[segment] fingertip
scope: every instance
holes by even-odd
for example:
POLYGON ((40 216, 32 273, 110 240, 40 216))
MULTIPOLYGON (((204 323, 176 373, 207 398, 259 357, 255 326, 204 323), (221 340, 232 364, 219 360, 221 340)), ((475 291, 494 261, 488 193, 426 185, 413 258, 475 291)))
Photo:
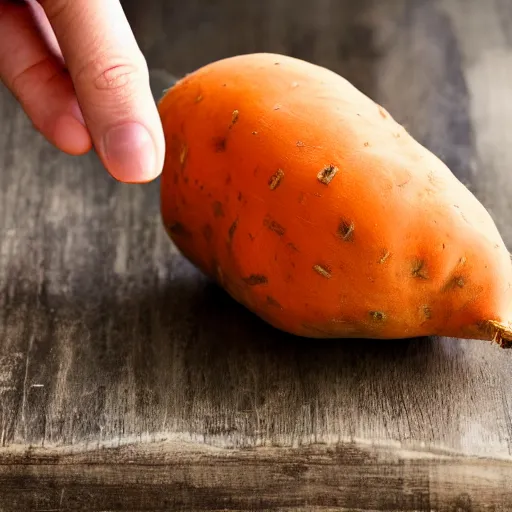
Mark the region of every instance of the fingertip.
POLYGON ((84 125, 72 115, 68 113, 64 113, 56 119, 53 138, 57 147, 62 151, 71 155, 83 155, 90 151, 92 147, 92 142, 89 133, 84 125))

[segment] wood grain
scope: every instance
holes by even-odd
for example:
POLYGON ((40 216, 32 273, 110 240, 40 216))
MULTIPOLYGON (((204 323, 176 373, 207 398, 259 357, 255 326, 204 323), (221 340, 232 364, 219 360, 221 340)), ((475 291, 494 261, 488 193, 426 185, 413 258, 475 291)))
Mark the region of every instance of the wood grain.
MULTIPOLYGON (((180 256, 163 231, 159 215, 158 181, 144 186, 122 185, 109 178, 94 154, 79 158, 62 155, 41 138, 6 91, 0 93, 0 457, 23 456, 0 468, 0 509, 6 510, 19 494, 19 510, 40 507, 33 499, 46 496, 54 509, 57 494, 105 493, 105 505, 95 501, 91 508, 165 510, 155 496, 146 509, 141 497, 148 488, 174 493, 181 480, 146 461, 143 470, 117 468, 132 456, 113 460, 110 450, 103 469, 78 466, 74 454, 83 454, 81 461, 102 462, 106 448, 142 458, 153 442, 179 442, 200 450, 215 446, 226 461, 223 484, 235 507, 256 506, 252 479, 238 481, 237 470, 262 480, 260 493, 269 495, 267 506, 306 507, 307 485, 320 485, 310 492, 332 497, 310 505, 383 510, 388 506, 365 493, 368 483, 384 470, 382 493, 404 498, 446 486, 468 494, 473 501, 458 510, 481 510, 470 503, 502 503, 494 510, 508 510, 512 498, 504 482, 510 479, 512 456, 512 354, 487 343, 443 338, 396 341, 311 341, 289 337, 266 326, 211 284, 180 256), (273 449, 272 464, 301 464, 302 451, 320 443, 344 453, 346 441, 386 447, 383 467, 368 467, 364 461, 352 462, 353 474, 336 457, 304 479, 287 501, 278 497, 286 486, 284 480, 273 487, 264 456, 251 463, 244 450, 273 449), (486 475, 481 483, 472 461, 419 463, 410 472, 394 459, 405 449, 504 460, 478 463, 486 475), (64 457, 67 465, 43 465, 28 447, 39 447, 48 456, 64 457), (121 485, 125 474, 133 489, 133 496, 108 485, 121 485), (346 477, 350 480, 343 499, 332 490, 346 477), (332 488, 320 487, 326 475, 332 475, 332 488), (86 476, 80 485, 73 478, 82 470, 86 476), (361 505, 345 497, 355 493, 361 505)), ((123 2, 151 70, 156 96, 171 75, 180 76, 211 60, 251 51, 275 51, 307 59, 339 72, 388 109, 415 137, 440 156, 490 210, 508 246, 512 249, 511 109, 512 9, 508 0, 350 0, 214 2, 208 0, 123 2)), ((225 494, 214 494, 211 503, 201 493, 220 469, 204 454, 199 461, 185 455, 178 474, 187 474, 189 488, 181 486, 182 507, 221 508, 225 494)), ((457 493, 443 493, 439 509, 454 510, 457 493)), ((83 504, 63 501, 65 509, 83 510, 83 504)), ((163 443, 159 458, 169 449, 163 443)))
POLYGON ((511 464, 437 456, 403 454, 399 456, 393 451, 342 444, 335 447, 315 446, 298 449, 260 449, 230 452, 223 449, 196 449, 174 443, 154 443, 149 445, 102 451, 93 455, 48 455, 36 450, 29 455, 2 457, 0 468, 0 507, 1 511, 130 510, 158 511, 179 510, 284 510, 327 511, 334 510, 471 512, 484 510, 507 511, 512 508, 512 491, 509 484, 512 474, 511 464))

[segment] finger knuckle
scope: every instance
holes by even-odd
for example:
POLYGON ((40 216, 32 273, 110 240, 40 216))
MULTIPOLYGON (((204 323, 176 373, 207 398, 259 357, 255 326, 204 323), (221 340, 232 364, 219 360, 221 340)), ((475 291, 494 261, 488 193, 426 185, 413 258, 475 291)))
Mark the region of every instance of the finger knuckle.
POLYGON ((81 69, 77 75, 77 81, 84 81, 89 84, 97 91, 103 94, 113 95, 117 97, 122 97, 131 95, 138 85, 148 74, 147 68, 141 61, 141 59, 133 60, 119 59, 115 60, 102 58, 98 58, 89 62, 81 69))

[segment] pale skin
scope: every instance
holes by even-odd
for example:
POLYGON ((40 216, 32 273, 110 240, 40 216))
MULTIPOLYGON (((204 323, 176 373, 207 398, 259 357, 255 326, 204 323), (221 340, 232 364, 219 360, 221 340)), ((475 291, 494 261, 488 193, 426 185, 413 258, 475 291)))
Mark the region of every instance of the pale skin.
POLYGON ((147 66, 118 0, 0 0, 0 79, 16 98, 36 129, 51 143, 63 152, 73 155, 82 155, 94 148, 109 173, 119 181, 127 183, 144 183, 154 180, 162 170, 165 147, 163 132, 155 103, 151 93, 147 66))

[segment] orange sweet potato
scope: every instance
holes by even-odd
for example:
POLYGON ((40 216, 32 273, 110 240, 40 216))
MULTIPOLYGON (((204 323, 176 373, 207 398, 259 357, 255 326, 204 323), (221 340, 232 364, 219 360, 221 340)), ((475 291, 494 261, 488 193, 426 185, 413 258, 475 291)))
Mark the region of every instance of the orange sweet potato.
POLYGON ((398 338, 431 335, 493 340, 506 347, 512 342, 512 265, 508 251, 492 219, 484 207, 436 156, 415 140, 392 116, 342 77, 322 67, 290 57, 272 54, 249 54, 219 60, 191 73, 168 90, 158 104, 168 147, 161 182, 161 207, 164 226, 179 250, 202 271, 217 281, 230 295, 273 326, 296 335, 311 337, 398 338))

